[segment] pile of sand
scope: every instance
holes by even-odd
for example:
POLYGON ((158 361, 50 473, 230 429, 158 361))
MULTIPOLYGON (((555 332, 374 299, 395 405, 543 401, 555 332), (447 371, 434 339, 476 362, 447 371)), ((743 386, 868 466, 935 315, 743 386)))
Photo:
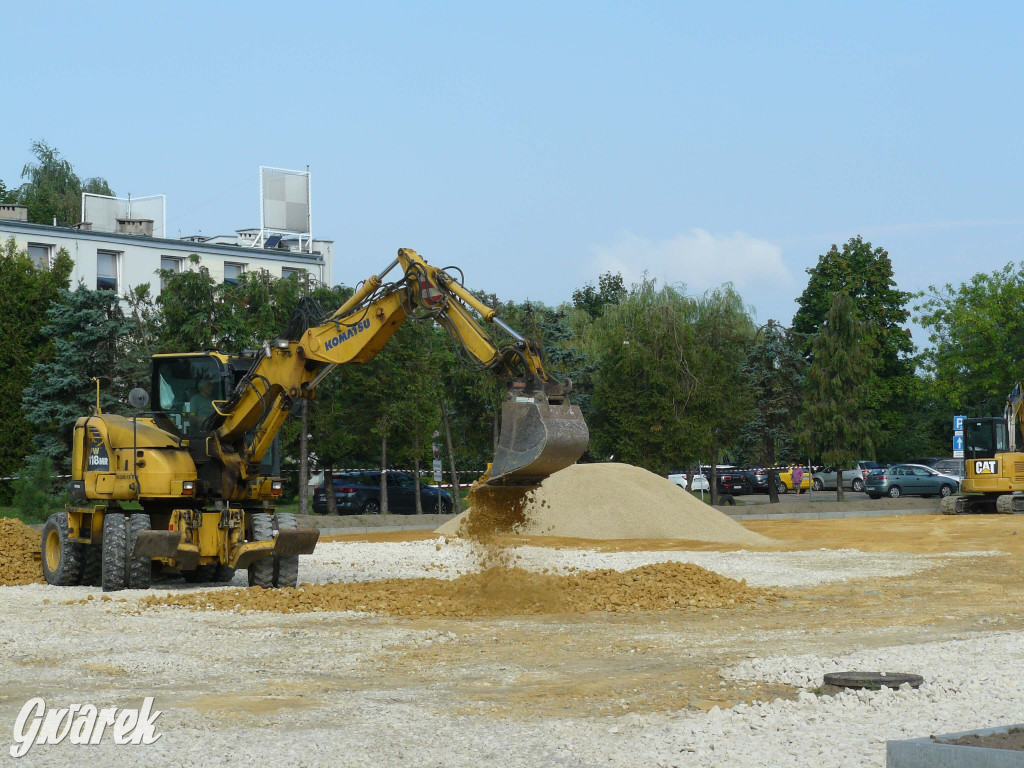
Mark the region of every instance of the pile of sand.
POLYGON ((0 518, 0 586, 13 586, 37 583, 44 583, 40 562, 36 559, 41 547, 41 535, 18 519, 0 518))
POLYGON ((389 579, 375 582, 306 584, 298 589, 263 590, 258 588, 217 590, 142 597, 139 607, 182 606, 197 610, 269 611, 287 613, 354 610, 394 616, 471 618, 546 613, 631 612, 651 610, 683 610, 693 612, 712 609, 726 609, 778 599, 779 592, 752 587, 689 563, 665 562, 622 572, 608 569, 562 575, 535 573, 516 568, 498 567, 452 579, 389 579))
MULTIPOLYGON (((638 467, 616 463, 575 464, 550 476, 512 511, 506 531, 526 535, 595 539, 678 539, 747 545, 768 545, 772 540, 748 530, 724 514, 682 490, 665 478, 638 467)), ((483 522, 474 519, 475 506, 438 528, 436 532, 447 535, 467 535, 475 538, 479 529, 495 529, 502 533, 500 522, 496 523, 493 508, 486 511, 483 522)))

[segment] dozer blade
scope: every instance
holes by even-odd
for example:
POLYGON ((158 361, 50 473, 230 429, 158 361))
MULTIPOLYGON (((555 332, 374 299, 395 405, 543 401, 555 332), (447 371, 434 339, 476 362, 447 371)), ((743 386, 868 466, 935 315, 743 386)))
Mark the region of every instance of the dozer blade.
POLYGON ((278 532, 273 552, 277 555, 289 556, 294 555, 311 554, 314 550, 320 534, 319 529, 286 529, 278 532))
POLYGON ((589 441, 589 430, 578 407, 570 404, 565 396, 549 396, 542 392, 516 394, 512 391, 502 405, 501 428, 497 450, 486 483, 490 485, 537 485, 552 474, 575 463, 586 449, 589 441))
POLYGON ((138 558, 172 557, 177 550, 182 538, 182 531, 152 530, 146 530, 138 532, 135 544, 129 556, 138 558))

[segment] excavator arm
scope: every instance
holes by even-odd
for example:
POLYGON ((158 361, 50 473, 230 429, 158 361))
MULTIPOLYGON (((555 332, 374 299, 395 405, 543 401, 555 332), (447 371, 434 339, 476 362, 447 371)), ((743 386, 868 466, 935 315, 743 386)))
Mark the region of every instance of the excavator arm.
POLYGON ((1024 411, 1024 389, 1019 381, 1011 391, 1007 397, 1007 402, 1004 411, 1004 416, 1007 428, 1009 445, 1009 452, 1013 453, 1017 451, 1017 436, 1021 422, 1022 411, 1024 411))
POLYGON ((445 270, 431 265, 412 249, 399 249, 397 258, 380 274, 367 279, 339 309, 312 327, 290 334, 298 338, 276 340, 251 367, 227 401, 216 403, 205 452, 221 466, 221 475, 215 482, 225 491, 231 485, 241 486, 252 475, 297 399, 311 399, 318 384, 337 366, 369 362, 380 352, 407 317, 427 315, 443 326, 477 366, 506 379, 510 384, 502 409, 501 431, 495 457, 484 481, 492 485, 535 485, 554 472, 575 462, 585 450, 590 435, 579 408, 568 403, 567 388, 546 375, 538 343, 519 335, 445 270), (512 339, 507 345, 498 346, 476 318, 497 326, 512 339), (396 267, 401 267, 402 276, 390 284, 383 280, 396 267))

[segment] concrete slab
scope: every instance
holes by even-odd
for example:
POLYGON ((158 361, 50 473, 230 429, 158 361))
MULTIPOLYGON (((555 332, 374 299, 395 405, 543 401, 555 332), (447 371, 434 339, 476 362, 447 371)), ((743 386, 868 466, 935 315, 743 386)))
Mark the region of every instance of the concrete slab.
POLYGON ((982 736, 1005 733, 1011 730, 1024 728, 1024 724, 1019 724, 908 740, 888 741, 886 747, 886 768, 1024 768, 1024 751, 1018 750, 988 748, 980 746, 966 746, 949 743, 967 736, 982 736))

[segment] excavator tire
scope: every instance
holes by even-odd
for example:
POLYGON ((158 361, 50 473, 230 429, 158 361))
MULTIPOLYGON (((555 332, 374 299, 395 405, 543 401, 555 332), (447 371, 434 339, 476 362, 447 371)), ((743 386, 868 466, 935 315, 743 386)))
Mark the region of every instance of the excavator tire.
POLYGON ((81 573, 81 547, 69 540, 69 527, 66 511, 50 515, 43 529, 41 544, 42 552, 41 561, 43 574, 48 584, 59 586, 71 586, 77 584, 81 573))
POLYGON ((102 546, 99 542, 91 544, 83 545, 81 551, 82 568, 79 583, 84 586, 101 586, 102 580, 102 546))
POLYGON ((152 560, 148 557, 130 557, 130 553, 134 550, 135 544, 139 533, 151 529, 151 517, 145 513, 137 513, 131 515, 128 521, 127 530, 128 541, 126 549, 127 561, 127 586, 132 589, 147 589, 151 587, 152 581, 152 560))
POLYGON ((108 512, 104 514, 101 575, 102 590, 106 592, 119 591, 125 589, 128 581, 126 564, 128 535, 127 530, 127 522, 124 514, 108 512))
MULTIPOLYGON (((275 558, 268 557, 254 561, 248 567, 248 583, 250 587, 274 588, 275 558)), ((254 513, 251 515, 252 541, 272 540, 274 531, 272 515, 265 513, 254 513)))
MULTIPOLYGON (((274 586, 296 588, 298 584, 299 555, 294 555, 288 556, 274 556, 274 586)), ((278 513, 276 516, 277 530, 297 530, 298 524, 295 515, 290 513, 278 513)))

